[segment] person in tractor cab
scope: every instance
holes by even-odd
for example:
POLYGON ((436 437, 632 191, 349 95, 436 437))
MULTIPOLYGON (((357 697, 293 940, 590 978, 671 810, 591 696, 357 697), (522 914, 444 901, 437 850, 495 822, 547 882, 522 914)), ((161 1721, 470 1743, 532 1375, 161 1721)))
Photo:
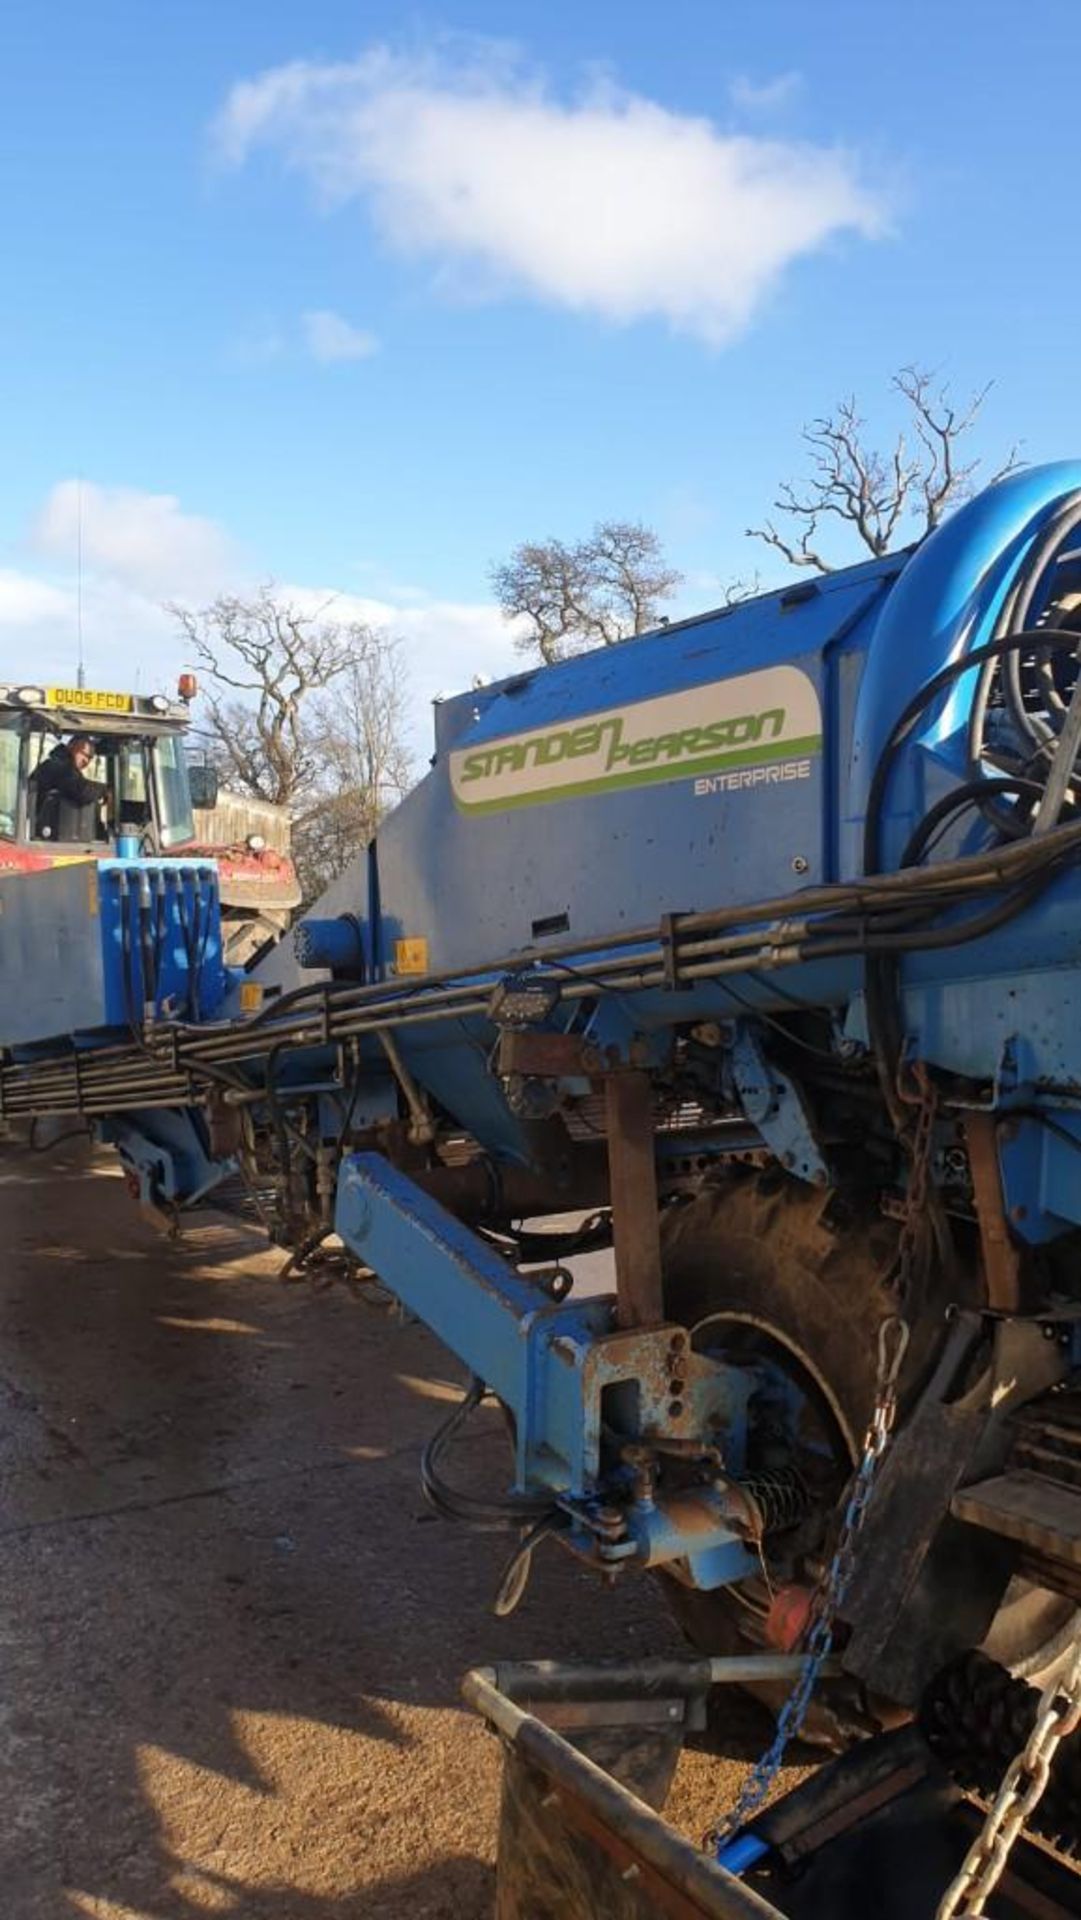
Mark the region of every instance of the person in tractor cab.
POLYGON ((89 842, 100 836, 100 804, 109 798, 109 785, 88 777, 85 770, 96 756, 95 742, 89 735, 76 734, 66 743, 60 742, 32 776, 33 796, 33 838, 69 842, 89 842))

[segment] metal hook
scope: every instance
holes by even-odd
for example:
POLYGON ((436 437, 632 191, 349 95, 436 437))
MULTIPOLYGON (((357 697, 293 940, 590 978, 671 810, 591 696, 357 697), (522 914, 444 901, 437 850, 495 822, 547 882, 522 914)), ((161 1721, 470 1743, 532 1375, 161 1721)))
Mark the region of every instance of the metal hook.
POLYGON ((880 1389, 891 1389, 896 1383, 910 1341, 910 1327, 900 1315, 890 1315, 883 1320, 878 1330, 878 1372, 880 1389), (891 1355, 890 1345, 896 1339, 896 1346, 891 1355))

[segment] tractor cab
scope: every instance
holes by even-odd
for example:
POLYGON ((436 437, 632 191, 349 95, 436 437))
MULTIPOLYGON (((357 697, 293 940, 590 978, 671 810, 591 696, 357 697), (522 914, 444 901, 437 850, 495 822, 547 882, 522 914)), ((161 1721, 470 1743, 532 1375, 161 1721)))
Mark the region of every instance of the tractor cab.
MULTIPOLYGON (((0 869, 29 871, 80 858, 94 858, 115 851, 166 853, 195 846, 193 797, 183 738, 190 717, 186 701, 94 690, 0 685, 0 869), (76 741, 90 742, 78 772, 99 790, 92 799, 77 805, 50 776, 50 761, 70 766, 69 746, 76 741)), ((207 769, 196 769, 202 787, 196 796, 204 806, 217 798, 206 791, 207 780, 217 785, 207 769)))
POLYGON ((301 895, 289 849, 287 811, 235 795, 219 795, 217 773, 205 765, 188 765, 184 737, 191 723, 190 703, 197 690, 194 676, 185 672, 178 681, 178 697, 31 684, 0 684, 0 872, 38 872, 58 865, 116 855, 211 856, 217 860, 227 957, 242 967, 282 933, 301 895), (76 745, 82 782, 71 780, 71 746, 76 745))

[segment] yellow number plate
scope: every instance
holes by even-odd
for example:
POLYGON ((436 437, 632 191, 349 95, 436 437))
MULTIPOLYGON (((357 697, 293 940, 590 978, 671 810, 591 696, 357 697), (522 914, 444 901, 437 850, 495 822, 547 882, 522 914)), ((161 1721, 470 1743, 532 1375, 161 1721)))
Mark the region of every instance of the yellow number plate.
POLYGON ((133 695, 126 693, 65 688, 49 688, 47 692, 47 703, 52 706, 67 708, 116 713, 131 713, 134 708, 133 695))
POLYGON ((423 936, 396 940, 395 946, 395 971, 398 975, 413 974, 425 974, 428 970, 428 941, 423 936))

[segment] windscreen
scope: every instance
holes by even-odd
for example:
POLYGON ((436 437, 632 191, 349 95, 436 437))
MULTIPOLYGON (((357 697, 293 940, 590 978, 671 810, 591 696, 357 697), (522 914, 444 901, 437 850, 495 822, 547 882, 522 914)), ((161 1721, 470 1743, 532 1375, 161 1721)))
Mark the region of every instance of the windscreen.
MULTIPOLYGON (((86 777, 104 785, 108 796, 99 811, 96 830, 88 829, 88 838, 111 843, 119 834, 137 835, 145 850, 166 850, 193 842, 194 824, 186 760, 180 736, 165 734, 158 737, 110 733, 93 730, 95 753, 84 769, 86 777)), ((28 726, 23 716, 16 716, 9 727, 0 720, 0 835, 15 837, 20 777, 28 786, 26 837, 32 840, 40 837, 34 775, 62 739, 70 738, 35 720, 28 726), (26 732, 25 760, 19 773, 20 738, 26 732)))

